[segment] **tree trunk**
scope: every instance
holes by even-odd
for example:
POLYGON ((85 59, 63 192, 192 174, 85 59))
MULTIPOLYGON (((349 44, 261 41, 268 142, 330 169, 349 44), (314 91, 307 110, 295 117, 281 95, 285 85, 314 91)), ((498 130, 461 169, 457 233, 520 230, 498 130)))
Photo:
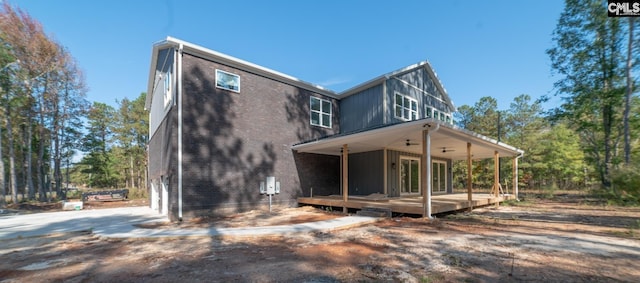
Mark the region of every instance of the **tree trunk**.
POLYGON ((40 195, 40 201, 47 201, 54 196, 50 195, 48 199, 45 190, 47 186, 47 178, 44 178, 45 174, 47 174, 45 166, 44 158, 45 138, 44 110, 43 103, 44 105, 44 98, 42 100, 40 107, 40 117, 39 136, 39 149, 37 163, 37 173, 38 187, 38 191, 40 195))
POLYGON ((6 121, 9 151, 10 180, 11 192, 11 199, 14 204, 18 204, 18 191, 15 158, 14 140, 13 136, 11 114, 10 109, 11 111, 9 100, 9 95, 7 94, 6 117, 6 121))
POLYGON ((624 137, 624 161, 626 165, 630 165, 630 157, 631 153, 630 138, 629 119, 630 111, 631 98, 633 90, 633 80, 631 72, 633 61, 632 53, 633 49, 634 33, 634 18, 629 16, 629 34, 627 55, 626 70, 626 86, 625 105, 623 117, 624 137))
POLYGON ((603 107, 602 112, 603 118, 604 142, 604 160, 602 166, 603 166, 602 185, 606 188, 610 188, 611 184, 610 178, 610 174, 612 154, 611 140, 612 130, 613 111, 612 106, 607 103, 603 107))
POLYGON ((131 188, 135 188, 136 187, 134 181, 134 170, 133 163, 134 165, 133 158, 133 154, 130 154, 130 176, 131 188))
POLYGON ((32 141, 33 135, 31 110, 27 110, 28 112, 26 126, 27 134, 23 145, 27 148, 27 152, 24 159, 25 159, 26 168, 25 172, 26 182, 26 190, 29 200, 35 199, 35 194, 32 170, 33 172, 32 163, 32 141))
POLYGON ((0 127, 0 208, 4 208, 6 206, 6 202, 5 198, 6 194, 5 185, 6 185, 5 178, 5 174, 4 161, 2 151, 2 127, 0 127))

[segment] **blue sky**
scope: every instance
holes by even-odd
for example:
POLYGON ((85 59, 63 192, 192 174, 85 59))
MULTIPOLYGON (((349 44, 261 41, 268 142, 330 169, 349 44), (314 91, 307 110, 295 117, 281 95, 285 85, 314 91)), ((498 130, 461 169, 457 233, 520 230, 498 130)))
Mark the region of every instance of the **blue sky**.
MULTIPOLYGON (((88 99, 115 105, 115 101, 125 98, 133 99, 146 90, 152 44, 170 36, 194 43, 340 92, 375 77, 424 60, 429 60, 456 106, 472 105, 484 96, 496 97, 500 109, 507 109, 515 96, 528 94, 535 98, 554 93, 553 84, 558 78, 552 76, 550 60, 544 51, 552 46, 551 35, 563 8, 563 1, 514 0, 500 1, 439 1, 427 0, 405 1, 334 1, 330 0, 314 1, 259 1, 229 0, 189 1, 167 0, 145 1, 103 1, 71 0, 59 1, 13 0, 11 4, 20 8, 42 23, 46 32, 69 50, 84 71, 89 88, 88 99)), ((544 105, 546 109, 553 107, 556 99, 544 105)))

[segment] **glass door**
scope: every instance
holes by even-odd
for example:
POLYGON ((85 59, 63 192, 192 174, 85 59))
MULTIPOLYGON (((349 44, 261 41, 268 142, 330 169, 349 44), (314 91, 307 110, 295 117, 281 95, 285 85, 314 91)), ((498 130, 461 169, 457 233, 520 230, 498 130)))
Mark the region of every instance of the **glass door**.
POLYGON ((447 185, 446 174, 447 167, 446 162, 440 161, 433 161, 432 166, 432 193, 445 193, 447 185))
POLYGON ((420 164, 419 159, 415 158, 401 157, 400 160, 400 192, 403 194, 420 194, 420 164))

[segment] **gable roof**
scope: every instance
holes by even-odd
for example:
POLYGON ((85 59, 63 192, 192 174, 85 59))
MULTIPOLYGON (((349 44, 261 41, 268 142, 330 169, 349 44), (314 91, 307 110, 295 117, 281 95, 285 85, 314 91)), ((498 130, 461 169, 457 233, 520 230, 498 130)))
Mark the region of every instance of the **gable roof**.
POLYGON ((145 108, 149 109, 153 96, 154 87, 156 82, 156 68, 158 53, 162 50, 169 48, 182 48, 183 52, 200 57, 272 79, 334 98, 339 99, 345 98, 358 92, 379 84, 391 78, 408 73, 420 68, 424 68, 432 79, 438 90, 442 93, 445 103, 455 111, 455 107, 442 84, 428 61, 423 61, 380 76, 353 87, 345 91, 338 93, 318 85, 304 81, 292 76, 225 54, 182 40, 168 36, 167 38, 153 44, 149 74, 148 78, 147 95, 145 103, 145 108))
POLYGON ((335 98, 339 98, 339 95, 335 92, 318 85, 307 82, 286 74, 246 61, 185 41, 171 37, 165 39, 153 44, 148 81, 147 94, 147 99, 145 103, 145 107, 150 108, 152 96, 156 79, 156 72, 157 56, 160 51, 169 48, 182 48, 183 52, 223 64, 242 70, 262 76, 311 91, 335 98))
POLYGON ((427 72, 433 81, 437 89, 442 93, 445 103, 450 106, 453 111, 456 109, 446 90, 429 62, 425 60, 417 63, 391 72, 377 77, 358 85, 344 91, 339 94, 341 99, 349 96, 374 86, 382 83, 391 78, 405 74, 411 72, 420 68, 424 68, 427 72))

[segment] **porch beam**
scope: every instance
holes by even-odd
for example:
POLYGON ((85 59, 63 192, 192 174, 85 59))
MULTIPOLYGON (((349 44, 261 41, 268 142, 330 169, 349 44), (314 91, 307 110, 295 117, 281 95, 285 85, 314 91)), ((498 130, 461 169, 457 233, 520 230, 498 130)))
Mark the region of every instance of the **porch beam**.
POLYGON ((349 145, 345 144, 342 147, 342 183, 343 191, 342 189, 343 197, 343 213, 347 214, 348 210, 347 206, 348 198, 348 146, 349 145))
POLYGON ((468 197, 469 207, 469 211, 473 210, 473 205, 472 186, 472 180, 473 176, 472 169, 472 162, 471 153, 472 145, 469 141, 467 144, 467 187, 468 197))

